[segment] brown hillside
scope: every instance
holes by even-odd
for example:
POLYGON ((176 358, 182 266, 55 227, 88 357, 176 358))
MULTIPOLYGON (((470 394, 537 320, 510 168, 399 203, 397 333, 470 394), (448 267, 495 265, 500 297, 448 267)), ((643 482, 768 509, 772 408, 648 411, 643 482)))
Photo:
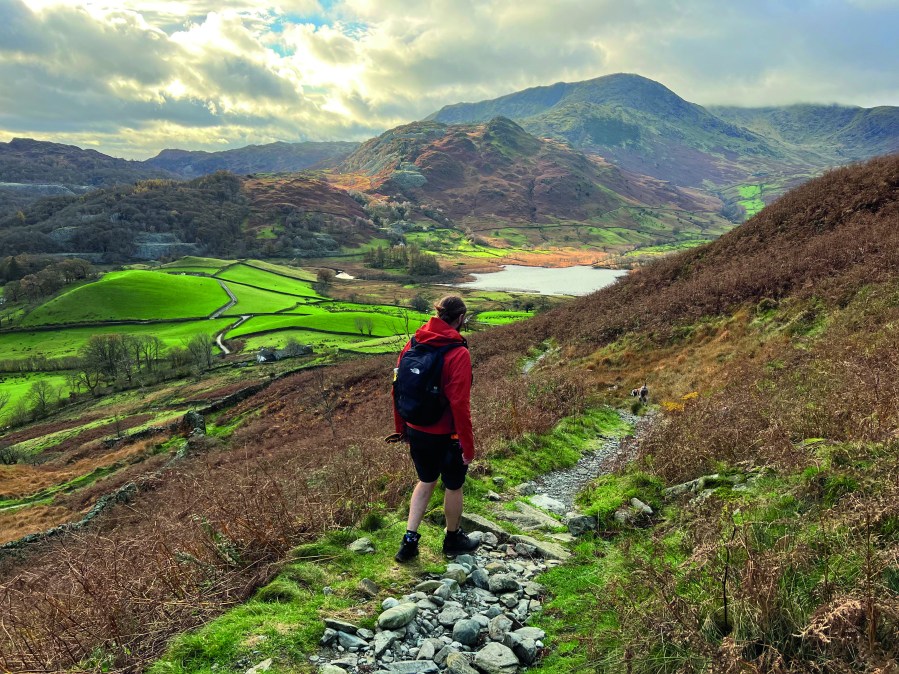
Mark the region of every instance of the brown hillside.
POLYGON ((371 179, 371 190, 441 208, 454 220, 475 222, 482 219, 497 218, 514 222, 589 221, 626 206, 661 206, 696 211, 717 211, 722 204, 706 197, 700 197, 660 181, 622 171, 598 158, 590 158, 557 141, 535 138, 512 121, 500 117, 481 124, 450 126, 433 122, 421 122, 399 127, 363 144, 340 168, 346 173, 365 175, 371 179))
POLYGON ((899 155, 892 155, 858 165, 837 169, 788 193, 745 224, 707 245, 665 258, 622 279, 612 287, 576 301, 517 329, 568 341, 596 345, 605 343, 628 331, 638 331, 663 343, 677 325, 690 323, 703 316, 727 314, 743 303, 755 303, 765 298, 776 301, 791 294, 814 295, 836 303, 863 285, 895 277, 899 268, 899 155))

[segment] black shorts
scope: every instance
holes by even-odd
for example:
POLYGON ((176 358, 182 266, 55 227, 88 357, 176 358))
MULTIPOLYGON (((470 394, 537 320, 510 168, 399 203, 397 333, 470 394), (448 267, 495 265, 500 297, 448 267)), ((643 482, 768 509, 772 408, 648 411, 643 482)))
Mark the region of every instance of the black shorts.
POLYGON ((458 440, 453 438, 449 435, 435 435, 407 428, 406 435, 409 441, 410 452, 419 480, 428 483, 435 482, 440 476, 445 487, 450 490, 460 489, 464 483, 468 468, 463 462, 461 446, 458 440))

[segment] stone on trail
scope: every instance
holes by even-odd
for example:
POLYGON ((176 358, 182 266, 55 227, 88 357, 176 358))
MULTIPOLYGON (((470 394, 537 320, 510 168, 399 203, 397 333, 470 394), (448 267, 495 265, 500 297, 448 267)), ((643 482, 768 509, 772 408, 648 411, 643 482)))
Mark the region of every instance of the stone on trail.
POLYGON ((318 674, 347 674, 347 670, 332 664, 322 664, 318 670, 318 674))
POLYGON ((404 661, 391 663, 387 665, 387 671, 393 674, 439 674, 439 669, 435 661, 425 660, 415 660, 413 661, 404 661))
POLYGON ((451 674, 480 674, 471 665, 467 657, 460 653, 451 653, 446 660, 446 665, 447 671, 451 674))
POLYGON ((471 619, 464 619, 456 622, 453 628, 452 635, 453 640, 467 646, 472 646, 476 644, 479 636, 481 626, 478 621, 471 619))
POLYGON ((371 554, 375 552, 374 546, 371 540, 365 536, 356 540, 347 546, 348 549, 359 554, 371 554))
POLYGON ((516 578, 510 574, 497 574, 490 577, 488 583, 489 591, 495 594, 506 592, 517 592, 520 588, 520 584, 516 578))
POLYGON ((396 642, 399 637, 396 633, 390 630, 385 630, 374 635, 373 648, 375 656, 379 657, 396 642))
POLYGON ((574 536, 582 536, 597 529, 597 518, 593 516, 576 514, 566 519, 565 523, 570 533, 574 536))
POLYGON ((503 614, 500 614, 491 619, 488 629, 488 635, 491 640, 501 642, 505 639, 505 635, 510 631, 513 626, 513 622, 508 617, 503 614))
POLYGON ((651 516, 653 512, 652 508, 640 500, 634 497, 630 501, 630 505, 637 511, 642 515, 651 516))
POLYGON ((415 591, 420 592, 430 593, 442 586, 444 584, 439 580, 426 580, 417 584, 414 588, 415 591))
POLYGON ((457 602, 447 602, 444 608, 437 617, 440 624, 446 627, 451 627, 458 621, 468 618, 468 614, 462 606, 462 605, 457 602))
POLYGON ((333 618, 325 618, 324 621, 325 626, 333 630, 343 632, 349 634, 356 634, 358 628, 357 626, 345 621, 333 618))
POLYGON ((530 498, 532 504, 539 507, 559 515, 564 515, 567 509, 564 503, 545 494, 536 494, 530 498))
POLYGON ((383 629, 390 630, 398 629, 407 625, 414 619, 418 611, 417 605, 413 603, 403 603, 388 609, 380 615, 377 622, 379 627, 383 629))
POLYGON ((373 581, 367 578, 362 578, 357 585, 358 590, 362 593, 370 597, 376 597, 380 590, 380 587, 373 581))
POLYGON ((273 663, 273 659, 269 658, 248 669, 245 674, 259 674, 268 671, 271 667, 273 663))
POLYGON ((349 651, 356 651, 363 650, 368 647, 368 642, 358 636, 339 631, 337 634, 339 644, 349 651))
POLYGON ((519 666, 519 661, 513 651, 506 646, 497 642, 490 642, 484 648, 477 652, 474 662, 475 666, 487 674, 514 674, 518 672, 519 666))
POLYGON ((539 541, 531 537, 522 535, 516 535, 511 537, 514 543, 525 543, 535 547, 538 554, 546 559, 565 561, 571 557, 571 552, 559 544, 545 541, 539 541))
POLYGON ((487 532, 493 534, 500 540, 507 540, 510 534, 499 525, 484 517, 474 513, 467 513, 463 512, 461 519, 461 524, 466 530, 487 532))

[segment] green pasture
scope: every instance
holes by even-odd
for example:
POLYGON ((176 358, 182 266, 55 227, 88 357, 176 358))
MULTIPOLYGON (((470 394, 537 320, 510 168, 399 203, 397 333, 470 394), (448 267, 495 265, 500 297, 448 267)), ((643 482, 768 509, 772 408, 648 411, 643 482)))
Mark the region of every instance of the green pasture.
POLYGON ((57 393, 52 399, 54 403, 58 396, 67 397, 70 391, 64 374, 57 373, 31 372, 19 374, 0 375, 0 389, 10 394, 9 402, 0 412, 0 420, 4 420, 20 401, 24 400, 29 407, 28 398, 31 387, 40 380, 47 381, 57 393))
POLYGON ((227 285, 237 298, 237 304, 228 309, 223 315, 233 316, 251 314, 262 314, 273 313, 290 310, 299 304, 303 304, 308 298, 291 295, 287 295, 231 282, 227 285))
POLYGON ((94 334, 124 334, 157 336, 166 347, 178 346, 195 335, 203 333, 215 334, 233 324, 234 320, 228 317, 220 319, 151 324, 98 326, 94 327, 62 328, 57 330, 10 333, 0 333, 0 360, 20 360, 35 356, 43 356, 51 359, 75 356, 94 334))
MULTIPOLYGON (((404 318, 395 316, 367 311, 336 311, 302 315, 295 314, 272 316, 255 316, 227 334, 228 339, 261 332, 297 328, 327 332, 350 334, 357 334, 368 337, 386 337, 405 333, 407 325, 404 318)), ((408 326, 411 331, 415 329, 428 317, 410 311, 408 326)))
POLYGON ((124 320, 138 320, 198 317, 209 315, 228 301, 227 295, 215 280, 201 277, 172 275, 158 272, 132 270, 106 274, 98 281, 72 289, 41 305, 28 314, 22 322, 24 326, 124 320))
MULTIPOLYGON (((298 296, 319 299, 320 295, 313 290, 309 282, 283 276, 267 271, 243 264, 238 264, 218 273, 215 277, 226 281, 260 287, 265 289, 298 296)), ((232 286, 232 290, 237 295, 237 289, 232 286)))
POLYGON ((245 260, 244 265, 257 268, 277 274, 288 276, 303 281, 317 281, 316 274, 297 268, 289 266, 276 264, 260 260, 245 260))
POLYGON ((477 314, 476 321, 487 325, 504 325, 526 319, 534 316, 533 312, 517 311, 487 311, 477 314))
POLYGON ((737 187, 740 198, 738 202, 745 210, 747 219, 751 218, 764 208, 765 205, 761 197, 763 185, 741 185, 737 187))
POLYGON ((626 253, 624 257, 638 257, 652 255, 662 255, 703 245, 709 242, 709 239, 685 239, 675 243, 643 247, 626 253))
POLYGON ((161 269, 168 271, 175 271, 188 270, 202 272, 210 274, 238 261, 235 260, 225 260, 210 258, 191 256, 186 256, 171 263, 162 266, 161 269))
POLYGON ((249 336, 245 340, 244 353, 251 353, 263 347, 276 348, 283 348, 290 339, 295 339, 298 343, 311 346, 316 353, 336 349, 357 350, 357 344, 367 341, 374 341, 360 335, 355 336, 299 329, 286 329, 270 333, 249 336))

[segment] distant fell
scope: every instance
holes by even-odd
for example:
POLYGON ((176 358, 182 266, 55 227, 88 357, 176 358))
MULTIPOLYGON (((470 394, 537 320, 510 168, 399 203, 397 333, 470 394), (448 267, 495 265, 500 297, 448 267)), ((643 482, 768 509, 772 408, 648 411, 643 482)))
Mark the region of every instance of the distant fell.
POLYGON ((614 74, 586 81, 531 88, 488 101, 450 105, 430 116, 427 120, 451 123, 473 123, 499 115, 507 116, 535 135, 562 139, 585 152, 596 153, 623 168, 686 186, 703 187, 733 185, 764 181, 775 194, 799 180, 836 165, 888 153, 899 148, 899 108, 885 107, 869 109, 811 105, 780 108, 746 109, 727 107, 705 107, 688 102, 658 82, 634 74, 614 74))
MULTIPOLYGON (((550 139, 537 138, 507 117, 496 117, 487 121, 471 124, 446 124, 435 121, 425 121, 397 127, 365 143, 339 166, 344 173, 359 173, 369 177, 372 191, 440 209, 456 222, 474 224, 500 218, 512 222, 599 221, 628 206, 665 206, 697 211, 720 209, 720 204, 707 203, 696 196, 642 176, 635 176, 597 158, 591 158, 563 143, 550 139)), ((628 220, 626 213, 621 213, 621 222, 628 220)))
POLYGON ((140 162, 111 157, 95 150, 25 138, 15 138, 7 143, 0 143, 0 183, 31 183, 97 187, 128 183, 143 179, 173 177, 169 171, 140 162))
POLYGON ((785 144, 811 147, 821 154, 839 161, 858 160, 899 151, 899 108, 888 106, 868 108, 834 105, 815 105, 805 104, 779 107, 743 108, 728 106, 713 106, 708 109, 716 115, 764 136, 774 138, 785 144))
POLYGON ((238 174, 265 173, 282 173, 329 167, 349 155, 359 146, 357 142, 304 142, 296 143, 278 142, 261 145, 250 145, 246 147, 216 152, 190 151, 175 149, 167 149, 143 163, 149 166, 168 171, 183 177, 190 178, 225 170, 238 174))

